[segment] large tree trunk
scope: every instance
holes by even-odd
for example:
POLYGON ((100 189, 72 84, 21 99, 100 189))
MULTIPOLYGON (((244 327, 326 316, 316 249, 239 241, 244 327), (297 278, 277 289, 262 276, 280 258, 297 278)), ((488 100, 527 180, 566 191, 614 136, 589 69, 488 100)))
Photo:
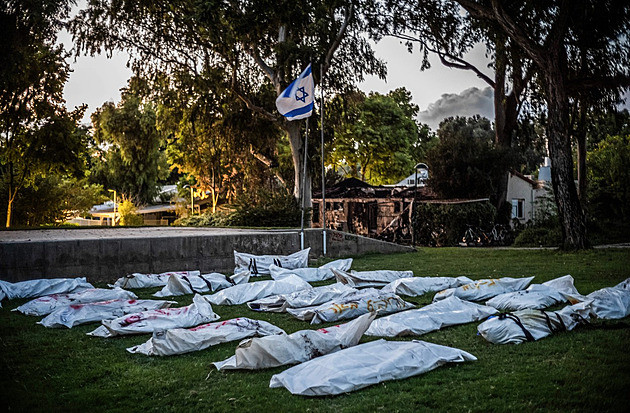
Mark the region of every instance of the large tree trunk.
POLYGON ((586 231, 586 219, 578 197, 577 191, 573 176, 573 163, 569 130, 569 107, 561 63, 564 60, 557 56, 553 58, 549 58, 545 76, 548 111, 548 144, 550 156, 552 160, 552 183, 555 195, 562 231, 564 249, 584 249, 589 247, 586 231))
MULTIPOLYGON (((312 180, 309 168, 304 169, 304 149, 305 139, 301 130, 302 121, 291 121, 285 123, 285 129, 288 134, 292 154, 294 170, 294 175, 295 181, 293 195, 299 203, 307 208, 312 208, 312 180), (302 204, 302 194, 303 174, 306 170, 306 176, 304 180, 304 204, 302 204)), ((310 222, 305 222, 305 226, 310 227, 310 222)))

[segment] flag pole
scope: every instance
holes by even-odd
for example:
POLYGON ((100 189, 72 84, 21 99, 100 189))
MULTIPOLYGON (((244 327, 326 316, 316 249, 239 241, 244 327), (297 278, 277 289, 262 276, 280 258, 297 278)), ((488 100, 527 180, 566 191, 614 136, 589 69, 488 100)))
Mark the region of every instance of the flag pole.
POLYGON ((326 256, 327 252, 326 233, 326 209, 325 186, 325 173, 324 150, 324 100, 323 77, 323 64, 320 64, 320 80, 321 102, 321 119, 320 123, 321 137, 321 162, 322 184, 322 209, 321 207, 322 215, 322 242, 323 242, 322 246, 323 256, 326 256))
POLYGON ((309 119, 307 116, 306 121, 306 128, 304 142, 304 151, 303 168, 302 187, 302 191, 301 198, 302 196, 301 215, 301 228, 300 239, 301 251, 305 248, 304 232, 305 222, 305 191, 306 181, 307 159, 308 137, 308 123, 309 119))

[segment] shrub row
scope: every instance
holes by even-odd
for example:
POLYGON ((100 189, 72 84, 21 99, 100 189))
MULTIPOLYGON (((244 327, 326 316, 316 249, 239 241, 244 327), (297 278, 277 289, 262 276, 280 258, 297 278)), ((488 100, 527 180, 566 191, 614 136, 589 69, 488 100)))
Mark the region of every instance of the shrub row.
POLYGON ((416 205, 413 217, 416 244, 427 246, 456 246, 469 225, 480 227, 486 227, 493 224, 497 215, 496 208, 488 201, 457 204, 420 203, 416 205))

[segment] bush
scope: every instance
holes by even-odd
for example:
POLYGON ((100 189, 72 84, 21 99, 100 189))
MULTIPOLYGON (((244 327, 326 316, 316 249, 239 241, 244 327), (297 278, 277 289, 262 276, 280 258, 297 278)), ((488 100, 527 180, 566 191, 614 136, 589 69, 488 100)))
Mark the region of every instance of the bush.
MULTIPOLYGON (((225 220, 225 224, 229 226, 272 227, 292 227, 299 226, 301 222, 301 209, 297 202, 293 196, 285 193, 272 193, 261 191, 253 194, 241 196, 233 206, 234 210, 225 220)), ((310 214, 305 215, 305 223, 310 219, 310 214)))
POLYGON ((458 204, 443 204, 421 203, 415 207, 413 216, 416 244, 430 246, 453 246, 457 245, 468 225, 484 227, 496 220, 496 209, 489 201, 481 202, 458 204))
MULTIPOLYGON (((300 225, 301 215, 301 209, 294 197, 287 194, 275 194, 262 191, 254 194, 241 196, 235 204, 229 209, 219 210, 213 214, 208 212, 200 215, 195 215, 181 218, 175 221, 173 225, 192 226, 233 226, 256 227, 294 227, 300 225)), ((305 214, 305 223, 310 218, 310 214, 305 214)))
POLYGON ((135 214, 137 209, 131 200, 125 198, 122 203, 119 204, 119 208, 118 212, 120 215, 120 226, 139 226, 143 224, 143 218, 139 215, 135 214))
POLYGON ((205 213, 200 215, 194 215, 180 218, 174 221, 173 225, 180 226, 196 226, 200 227, 205 226, 216 226, 215 220, 213 215, 209 213, 205 213))
POLYGON ((513 246, 518 247, 549 247, 562 245, 562 238, 561 229, 557 226, 530 226, 532 227, 527 227, 520 232, 514 241, 513 246))

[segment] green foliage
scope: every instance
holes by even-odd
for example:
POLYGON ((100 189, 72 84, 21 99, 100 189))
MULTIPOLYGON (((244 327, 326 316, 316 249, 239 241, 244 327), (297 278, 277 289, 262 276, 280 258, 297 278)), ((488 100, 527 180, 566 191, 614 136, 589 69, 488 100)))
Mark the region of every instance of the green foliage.
POLYGON ((118 205, 118 210, 117 212, 120 216, 120 226, 138 226, 143 224, 143 220, 140 215, 136 214, 137 208, 134 204, 130 199, 125 199, 120 203, 118 205))
POLYGON ((389 184, 394 183, 409 175, 418 160, 413 158, 414 148, 419 142, 418 126, 414 119, 419 107, 411 103, 411 94, 404 87, 393 91, 386 95, 371 93, 367 98, 361 93, 354 92, 346 98, 340 96, 331 104, 335 106, 345 106, 345 111, 335 116, 332 120, 335 130, 330 157, 330 163, 336 166, 347 166, 347 176, 357 177, 373 185, 389 184))
MULTIPOLYGON (((167 156, 172 168, 188 175, 188 180, 194 181, 196 190, 213 192, 216 203, 232 199, 245 188, 263 186, 267 183, 270 169, 278 174, 279 148, 283 135, 278 125, 247 110, 246 105, 230 90, 229 86, 221 76, 222 70, 209 68, 198 74, 191 74, 181 71, 170 77, 162 75, 153 84, 154 99, 159 103, 157 113, 158 128, 163 135, 168 137, 167 156), (253 159, 252 153, 270 161, 268 167, 253 159)), ((272 101, 275 97, 273 90, 266 86, 260 94, 265 101, 272 101)), ((292 160, 289 149, 288 165, 292 175, 292 160)), ((284 182, 286 175, 279 174, 284 182)))
POLYGON ((489 202, 476 202, 474 203, 450 204, 418 203, 415 208, 413 218, 416 243, 420 245, 441 247, 457 245, 468 225, 479 227, 487 227, 496 221, 496 208, 489 202))
POLYGON ((443 198, 466 198, 464 199, 487 197, 494 195, 499 180, 505 174, 509 160, 504 152, 494 147, 494 134, 491 123, 487 119, 476 116, 468 118, 460 117, 446 119, 442 122, 438 131, 439 142, 427 154, 430 171, 430 187, 443 198))
POLYGON ((193 226, 200 227, 211 226, 215 226, 215 214, 206 213, 203 214, 188 216, 180 218, 174 221, 173 225, 178 226, 193 226))
POLYGON ((529 226, 520 231, 516 237, 513 244, 514 247, 557 247, 561 245, 562 241, 562 235, 560 226, 558 224, 554 226, 543 226, 539 225, 533 226, 529 226))
POLYGON ((0 176, 6 191, 6 226, 11 226, 13 205, 19 192, 30 188, 35 192, 37 183, 50 174, 68 174, 81 175, 86 148, 85 135, 77 132, 77 124, 86 107, 79 107, 70 113, 66 110, 63 98, 63 87, 69 75, 68 57, 62 46, 56 45, 57 35, 69 13, 69 2, 56 0, 26 1, 2 1, 0 8, 0 53, 2 60, 0 67, 0 176))
MULTIPOLYGON (((285 193, 272 193, 265 191, 260 191, 255 193, 242 195, 232 206, 235 210, 225 219, 225 224, 229 226, 268 227, 293 227, 300 226, 301 220, 301 208, 295 198, 285 193)), ((309 222, 310 214, 305 213, 305 222, 309 222)))
MULTIPOLYGON (((303 141, 300 131, 301 122, 288 122, 278 114, 274 103, 275 99, 309 63, 313 63, 314 80, 317 85, 323 72, 329 90, 344 90, 361 81, 366 74, 385 77, 385 64, 375 57, 374 51, 364 32, 367 25, 364 14, 371 11, 351 0, 295 1, 214 2, 181 0, 170 1, 167 6, 150 0, 89 2, 86 9, 80 11, 69 27, 75 38, 78 53, 94 54, 103 51, 123 50, 130 53, 131 63, 137 75, 153 79, 165 74, 167 81, 177 89, 181 74, 192 79, 203 77, 210 80, 211 88, 183 88, 186 103, 214 93, 221 96, 224 91, 217 84, 230 90, 234 114, 261 117, 276 124, 289 135, 294 173, 294 195, 299 197, 303 171, 301 157, 303 141), (240 100, 239 105, 233 104, 236 99, 240 100)), ((266 129, 254 129, 253 125, 243 123, 238 126, 242 132, 248 127, 258 135, 265 135, 266 129)), ((311 187, 308 179, 304 197, 310 199, 311 187)), ((261 174, 237 170, 236 172, 255 177, 261 174)), ((250 150, 249 145, 236 146, 241 151, 250 150)), ((275 151, 275 144, 262 149, 275 151)), ((202 181, 209 173, 196 175, 202 181)), ((234 171, 229 165, 226 172, 231 175, 234 171)), ((209 133, 211 126, 208 122, 204 129, 209 133)), ((220 171, 214 173, 214 183, 218 182, 217 175, 220 171)), ((229 198, 232 189, 228 188, 225 196, 229 198)), ((253 145, 253 152, 259 150, 259 146, 253 145)))
MULTIPOLYGON (((62 177, 55 174, 36 178, 32 185, 23 189, 15 198, 13 208, 13 225, 23 227, 48 224, 54 226, 71 217, 84 215, 95 205, 103 202, 106 198, 102 193, 103 188, 99 185, 90 184, 87 178, 62 177)), ((5 219, 7 198, 0 198, 0 219, 5 219)), ((1 192, 6 193, 4 187, 0 185, 1 192)))
MULTIPOLYGON (((125 352, 126 348, 146 342, 151 335, 128 336, 105 339, 86 336, 98 325, 93 324, 66 329, 48 329, 36 324, 36 318, 9 311, 28 300, 4 301, 0 312, 0 333, 3 349, 0 356, 0 382, 6 411, 148 411, 180 412, 184 411, 301 412, 376 412, 393 410, 403 412, 433 411, 437 412, 570 411, 593 411, 622 412, 627 411, 630 356, 626 346, 630 339, 629 319, 612 322, 593 321, 591 326, 581 326, 572 331, 556 333, 539 341, 517 345, 491 345, 476 333, 478 323, 449 327, 421 336, 395 338, 403 341, 417 339, 462 349, 476 356, 478 361, 444 366, 419 376, 375 385, 347 394, 331 397, 304 397, 292 395, 284 389, 269 389, 270 378, 288 367, 251 371, 218 372, 211 364, 233 355, 238 342, 220 344, 199 352, 169 357, 149 357, 125 352)), ((569 273, 574 277, 576 289, 583 294, 614 285, 629 277, 630 249, 610 249, 568 254, 545 250, 512 250, 445 248, 424 248, 415 253, 354 257, 353 268, 360 271, 377 269, 410 270, 421 276, 467 276, 474 280, 492 277, 512 277, 535 276, 535 284, 569 273)), ((212 307, 223 320, 245 316, 270 322, 289 333, 330 325, 313 326, 285 314, 253 312, 245 305, 212 307)), ((433 293, 418 297, 403 297, 421 306, 430 304, 433 293)), ((193 295, 175 297, 176 306, 190 305, 193 295)), ((151 298, 156 289, 134 290, 140 298, 151 298)), ((110 274, 112 283, 121 274, 110 274)), ((364 336, 361 344, 375 339, 364 336)))
POLYGON ((623 136, 609 136, 601 141, 594 149, 588 152, 589 178, 590 185, 589 197, 592 215, 600 219, 617 219, 623 222, 630 222, 630 135, 623 136))
POLYGON ((161 148, 163 140, 156 127, 156 117, 154 105, 150 103, 144 103, 134 89, 135 84, 132 80, 129 88, 123 94, 121 101, 117 106, 110 102, 106 103, 93 114, 94 138, 99 145, 98 152, 99 157, 94 162, 91 179, 109 189, 115 189, 140 204, 150 203, 158 193, 158 182, 169 175, 165 152, 161 148))

